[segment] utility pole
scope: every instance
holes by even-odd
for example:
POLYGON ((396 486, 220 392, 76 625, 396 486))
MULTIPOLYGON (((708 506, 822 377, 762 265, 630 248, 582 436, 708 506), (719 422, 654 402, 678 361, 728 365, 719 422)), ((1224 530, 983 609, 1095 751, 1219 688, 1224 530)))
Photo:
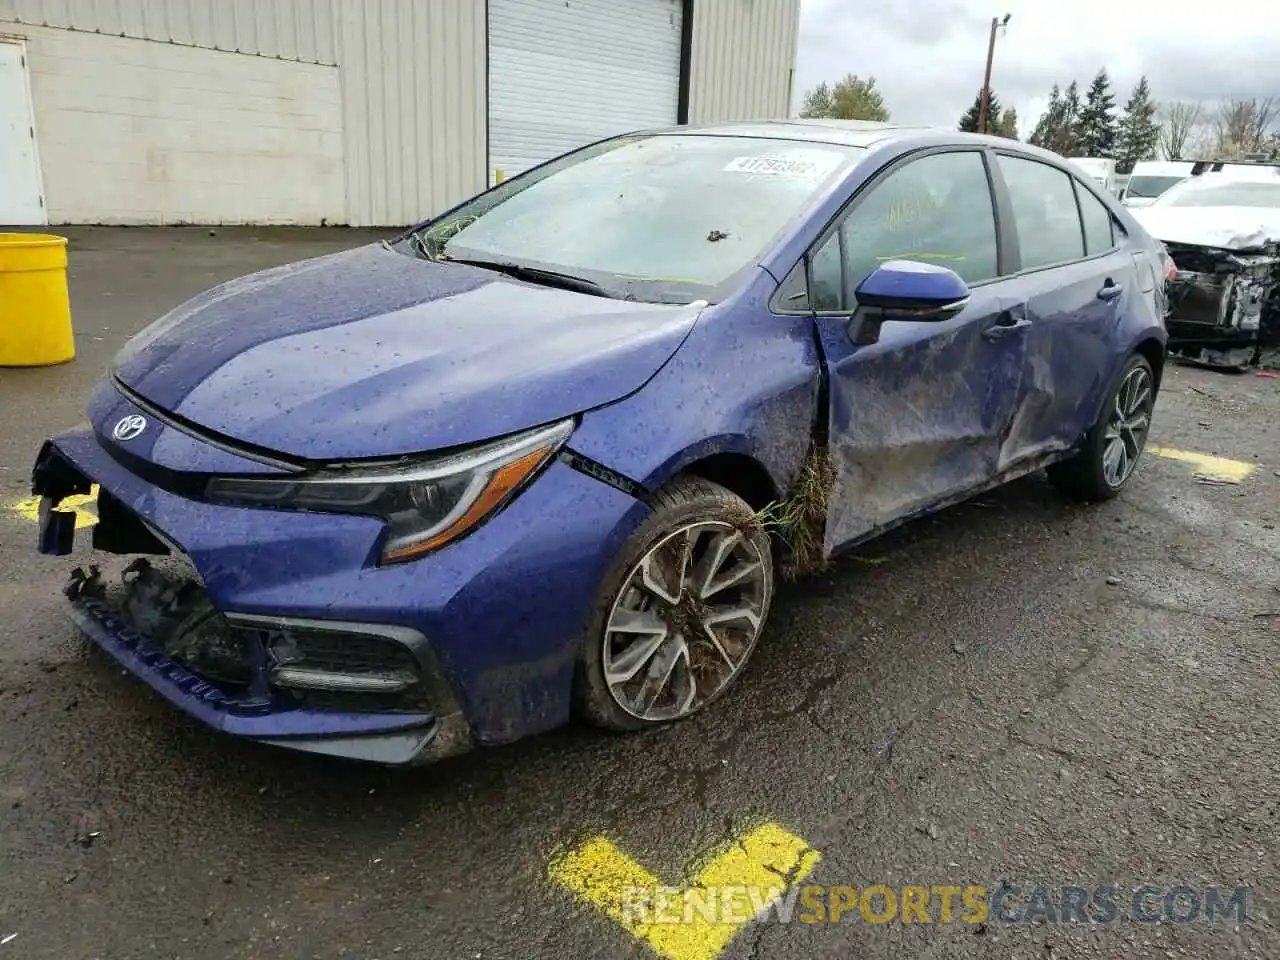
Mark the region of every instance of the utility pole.
POLYGON ((980 110, 978 126, 978 132, 984 134, 988 133, 988 119, 990 88, 990 82, 996 37, 998 29, 1007 25, 1012 15, 1007 13, 1001 18, 992 17, 983 84, 980 99, 980 110))

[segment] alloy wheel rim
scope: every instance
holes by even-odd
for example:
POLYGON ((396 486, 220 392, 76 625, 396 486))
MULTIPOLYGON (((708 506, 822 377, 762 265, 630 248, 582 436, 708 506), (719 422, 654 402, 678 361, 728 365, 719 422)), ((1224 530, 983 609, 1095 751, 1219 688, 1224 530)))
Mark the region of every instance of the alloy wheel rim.
POLYGON ((759 638, 771 598, 771 581, 758 543, 727 522, 709 521, 689 524, 669 534, 646 552, 630 570, 610 610, 603 640, 604 677, 611 695, 620 708, 638 719, 655 722, 674 720, 693 713, 721 693, 738 674, 759 638))
POLYGON ((1151 379, 1146 369, 1139 366, 1130 371, 1118 389, 1105 431, 1102 462, 1104 478, 1110 487, 1117 488, 1127 481, 1135 468, 1149 432, 1153 395, 1151 379))

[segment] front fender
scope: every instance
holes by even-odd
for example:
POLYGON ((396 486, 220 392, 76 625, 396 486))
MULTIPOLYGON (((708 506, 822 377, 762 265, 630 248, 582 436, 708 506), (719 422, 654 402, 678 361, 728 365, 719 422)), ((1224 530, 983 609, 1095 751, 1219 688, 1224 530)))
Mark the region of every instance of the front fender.
POLYGON ((707 310, 675 356, 638 392, 614 404, 587 413, 569 444, 574 450, 654 491, 695 461, 717 454, 734 453, 751 457, 767 471, 777 492, 788 491, 808 450, 818 404, 820 365, 811 318, 771 315, 766 304, 775 283, 761 270, 761 279, 741 297, 707 310))

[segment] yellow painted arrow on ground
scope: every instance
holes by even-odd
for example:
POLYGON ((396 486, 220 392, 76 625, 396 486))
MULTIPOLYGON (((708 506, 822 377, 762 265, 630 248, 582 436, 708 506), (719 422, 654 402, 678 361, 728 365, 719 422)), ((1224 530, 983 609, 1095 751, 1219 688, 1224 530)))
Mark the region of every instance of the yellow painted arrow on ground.
MULTIPOLYGON (((59 510, 73 510, 76 515, 75 529, 83 529, 94 525, 99 521, 96 512, 96 504, 99 487, 95 484, 91 488, 90 493, 85 495, 76 495, 65 497, 58 506, 59 510)), ((30 496, 14 502, 10 508, 15 514, 33 523, 38 523, 41 498, 37 496, 30 496)))
POLYGON ((692 887, 681 889, 663 885, 659 879, 604 837, 594 838, 553 862, 549 871, 552 880, 597 907, 668 960, 714 960, 749 922, 779 900, 788 888, 807 878, 822 856, 807 843, 776 824, 766 822, 710 861, 697 877, 692 887))

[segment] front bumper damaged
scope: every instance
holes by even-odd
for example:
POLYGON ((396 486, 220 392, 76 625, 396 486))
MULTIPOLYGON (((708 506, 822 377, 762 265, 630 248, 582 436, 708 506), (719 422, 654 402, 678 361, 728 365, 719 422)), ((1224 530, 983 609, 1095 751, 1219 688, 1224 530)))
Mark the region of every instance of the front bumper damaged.
MULTIPOLYGON (((117 582, 108 582, 97 566, 73 571, 63 590, 74 624, 127 671, 191 717, 220 732, 275 746, 390 765, 430 763, 471 749, 471 733, 459 703, 429 643, 419 631, 402 626, 224 612, 216 609, 192 564, 175 545, 108 494, 99 491, 99 519, 93 534, 95 547, 113 552, 168 554, 164 560, 134 559, 117 582)), ((62 498, 91 490, 90 481, 50 445, 40 454, 32 487, 42 498, 39 541, 42 553, 69 554, 75 533, 74 515, 56 508, 62 498)))
POLYGON ((1257 250, 1239 251, 1175 243, 1165 243, 1178 272, 1167 282, 1169 345, 1171 355, 1213 366, 1237 368, 1280 362, 1280 245, 1273 244, 1257 250))

